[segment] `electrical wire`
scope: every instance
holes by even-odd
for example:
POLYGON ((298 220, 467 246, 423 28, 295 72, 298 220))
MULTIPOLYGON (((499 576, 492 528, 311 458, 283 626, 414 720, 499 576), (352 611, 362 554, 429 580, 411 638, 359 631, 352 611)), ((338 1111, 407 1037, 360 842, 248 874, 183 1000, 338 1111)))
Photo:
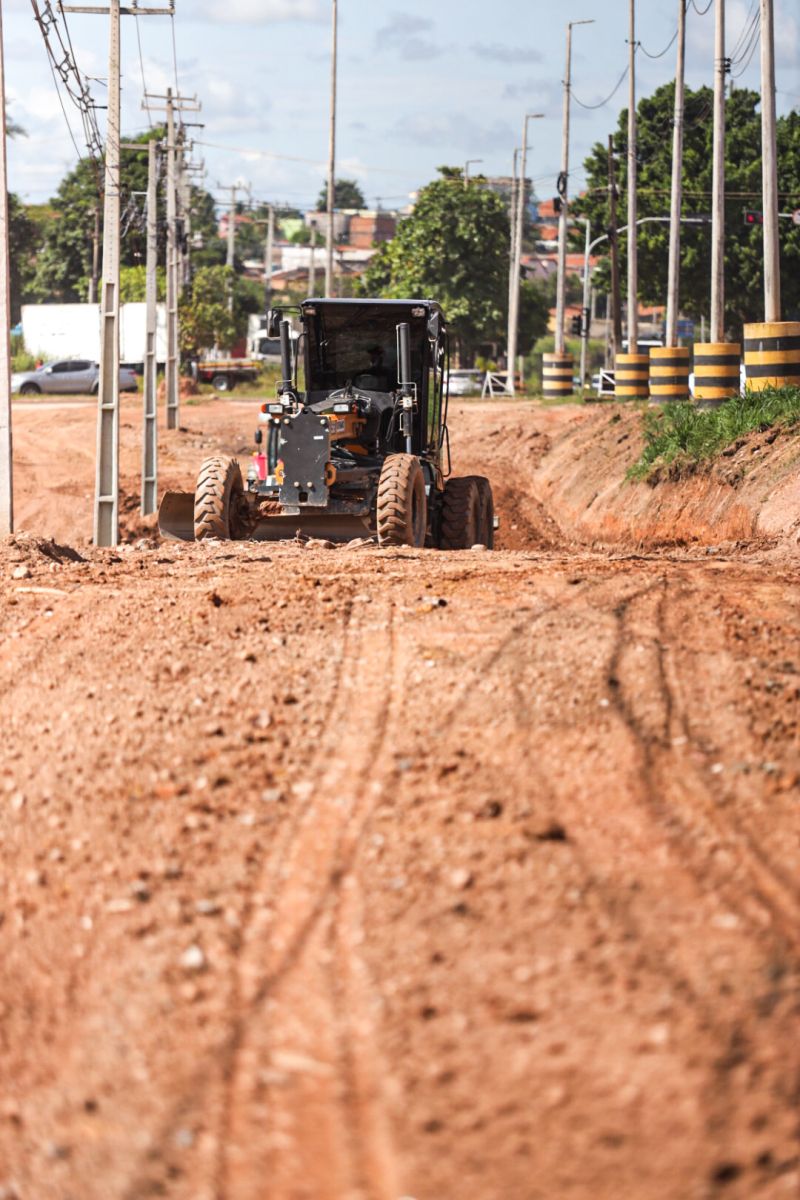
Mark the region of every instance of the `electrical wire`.
POLYGON ((650 53, 641 42, 637 42, 637 50, 641 50, 648 58, 655 60, 664 56, 674 44, 678 35, 677 27, 675 32, 669 42, 664 48, 663 50, 655 54, 650 53))
POLYGON ((692 6, 699 15, 705 15, 709 10, 712 6, 714 0, 709 0, 705 8, 701 9, 697 6, 696 0, 691 0, 692 6))
POLYGON ((758 20, 754 22, 753 29, 747 48, 743 50, 741 58, 731 64, 736 65, 741 64, 739 70, 731 72, 732 78, 736 79, 741 77, 748 68, 756 50, 759 46, 761 33, 760 22, 760 14, 757 14, 758 20))
POLYGON ((103 141, 98 127, 94 104, 89 88, 78 67, 68 25, 63 10, 62 0, 58 1, 64 31, 63 35, 50 0, 45 0, 41 11, 37 0, 31 0, 34 16, 43 38, 51 71, 59 100, 72 141, 79 159, 84 157, 78 147, 66 110, 62 88, 80 115, 86 148, 98 171, 101 165, 103 153, 103 141))
POLYGON ((173 9, 170 15, 171 37, 172 46, 173 68, 175 91, 176 96, 180 96, 180 91, 178 79, 178 67, 175 22, 174 3, 173 9))
POLYGON ((600 108, 609 103, 621 86, 628 74, 629 68, 627 64, 613 89, 602 101, 592 104, 588 104, 582 101, 571 91, 572 99, 581 107, 588 110, 594 110, 600 108))
MULTIPOLYGON (((133 4, 138 51, 143 95, 145 102, 148 92, 146 81, 142 45, 138 7, 138 0, 133 0, 133 4)), ((145 109, 149 126, 152 130, 154 126, 149 106, 145 109)))

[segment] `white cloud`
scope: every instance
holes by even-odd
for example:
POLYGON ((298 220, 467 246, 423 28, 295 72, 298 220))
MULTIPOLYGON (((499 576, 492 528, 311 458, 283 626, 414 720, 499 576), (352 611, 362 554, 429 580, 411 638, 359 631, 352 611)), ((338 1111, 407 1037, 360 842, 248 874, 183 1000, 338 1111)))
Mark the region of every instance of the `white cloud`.
POLYGON ((321 0, 229 0, 222 6, 215 0, 202 0, 193 16, 222 24, 237 23, 257 24, 281 21, 311 21, 322 20, 326 15, 327 11, 321 0))

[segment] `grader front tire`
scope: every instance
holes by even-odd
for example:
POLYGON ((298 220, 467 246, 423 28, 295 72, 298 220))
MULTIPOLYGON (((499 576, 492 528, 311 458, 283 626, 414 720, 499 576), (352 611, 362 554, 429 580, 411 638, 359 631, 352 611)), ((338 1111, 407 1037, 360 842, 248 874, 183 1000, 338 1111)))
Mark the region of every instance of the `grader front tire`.
POLYGON ((246 536, 246 524, 243 519, 244 489, 238 460, 222 457, 206 459, 200 470, 195 491, 194 512, 194 534, 197 541, 213 538, 224 540, 239 539, 246 536))
POLYGON ((423 471, 418 458, 408 454, 392 454, 385 459, 381 472, 378 489, 377 508, 377 526, 379 545, 424 547, 427 529, 427 503, 423 471))

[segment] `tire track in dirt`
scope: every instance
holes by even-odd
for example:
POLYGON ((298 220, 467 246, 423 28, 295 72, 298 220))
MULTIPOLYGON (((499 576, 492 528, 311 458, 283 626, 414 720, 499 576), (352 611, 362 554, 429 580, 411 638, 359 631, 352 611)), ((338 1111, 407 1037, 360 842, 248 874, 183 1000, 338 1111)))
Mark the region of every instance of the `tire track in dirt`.
POLYGON ((327 733, 302 786, 310 795, 269 874, 269 906, 258 923, 251 923, 240 957, 241 1032, 229 1073, 226 1107, 218 1152, 216 1194, 222 1199, 261 1195, 267 1177, 272 1197, 360 1195, 378 1200, 396 1194, 391 1140, 380 1100, 382 1085, 372 1028, 373 1014, 370 987, 356 949, 361 938, 357 890, 351 873, 365 821, 382 786, 373 769, 380 756, 394 708, 401 699, 390 608, 367 624, 362 620, 342 661, 344 684, 327 733), (367 644, 372 651, 383 642, 386 661, 365 680, 363 671, 367 644), (242 1147, 259 1144, 259 1154, 243 1154, 242 1147))

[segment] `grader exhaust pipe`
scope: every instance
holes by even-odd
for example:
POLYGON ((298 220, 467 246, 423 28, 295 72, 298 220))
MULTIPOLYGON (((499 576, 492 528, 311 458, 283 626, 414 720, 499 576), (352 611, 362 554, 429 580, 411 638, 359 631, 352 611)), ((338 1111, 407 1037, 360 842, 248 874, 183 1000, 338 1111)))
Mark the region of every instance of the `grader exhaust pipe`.
POLYGON ((406 453, 413 454, 412 434, 413 430, 413 412, 415 405, 415 386, 412 381, 410 343, 410 326, 406 321, 397 325, 397 353, 399 369, 399 380, 402 406, 400 420, 401 432, 405 439, 405 445, 406 453))
POLYGON ((293 369, 291 339, 291 323, 287 320, 282 320, 280 324, 280 350, 282 379, 279 390, 279 394, 293 389, 293 369))

